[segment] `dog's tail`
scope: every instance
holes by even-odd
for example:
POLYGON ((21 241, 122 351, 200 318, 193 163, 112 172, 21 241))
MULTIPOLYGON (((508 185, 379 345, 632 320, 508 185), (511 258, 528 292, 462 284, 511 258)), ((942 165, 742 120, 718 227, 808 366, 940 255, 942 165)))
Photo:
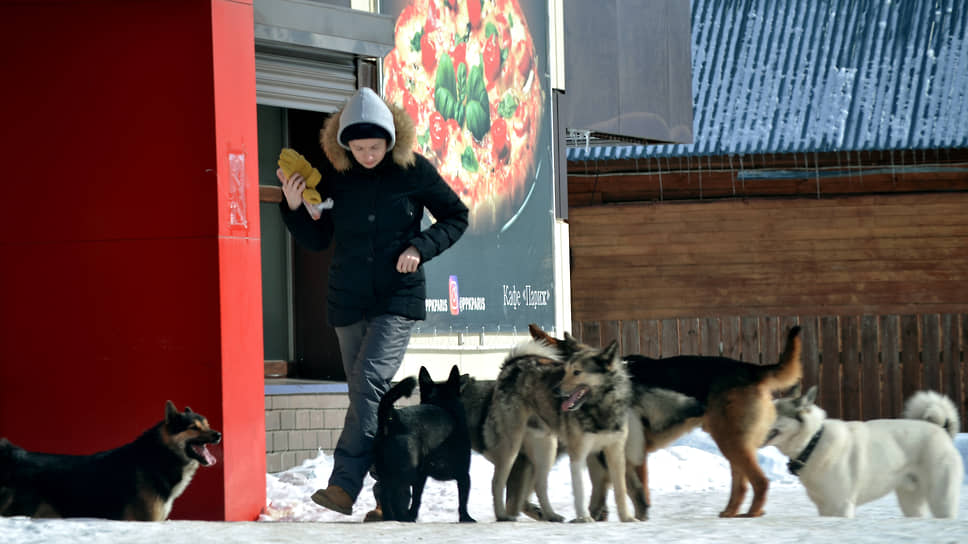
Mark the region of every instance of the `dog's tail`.
POLYGON ((410 376, 399 382, 390 389, 381 399, 378 408, 378 434, 384 435, 393 420, 394 403, 401 398, 406 397, 410 397, 417 385, 416 377, 410 376))
POLYGON ((960 420, 957 408, 948 396, 933 391, 918 391, 907 400, 902 414, 902 418, 922 420, 939 425, 953 438, 960 432, 960 420))
POLYGON ((789 332, 784 350, 777 364, 761 367, 763 371, 761 383, 766 385, 772 392, 791 387, 802 379, 803 374, 801 357, 802 349, 802 342, 800 336, 801 326, 794 326, 789 332))
POLYGON ((521 342, 514 346, 506 357, 506 361, 516 358, 525 357, 538 357, 555 360, 559 360, 559 354, 555 347, 542 340, 532 340, 534 339, 521 342))
POLYGON ((501 368, 502 370, 509 365, 521 359, 528 358, 534 359, 540 363, 546 363, 559 362, 561 358, 556 348, 541 340, 532 339, 521 342, 513 347, 508 354, 502 364, 501 368))

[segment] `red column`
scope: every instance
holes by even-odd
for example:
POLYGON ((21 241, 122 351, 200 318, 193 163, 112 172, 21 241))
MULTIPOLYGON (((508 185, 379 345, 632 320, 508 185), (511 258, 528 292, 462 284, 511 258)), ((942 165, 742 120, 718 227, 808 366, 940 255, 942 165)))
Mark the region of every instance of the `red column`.
POLYGON ((0 202, 0 435, 28 449, 60 453, 93 453, 126 443, 162 418, 166 399, 204 414, 225 436, 215 468, 200 468, 185 494, 174 504, 173 519, 255 519, 265 502, 262 348, 252 4, 244 1, 76 2, 0 3, 0 44, 5 84, 0 87, 4 124, 0 137, 3 169, 0 202))
POLYGON ((213 0, 212 5, 212 26, 215 114, 215 143, 218 165, 218 237, 219 253, 222 398, 226 436, 232 435, 236 438, 230 443, 226 438, 225 519, 250 519, 265 506, 265 436, 260 231, 259 215, 253 19, 252 5, 231 0, 213 0))

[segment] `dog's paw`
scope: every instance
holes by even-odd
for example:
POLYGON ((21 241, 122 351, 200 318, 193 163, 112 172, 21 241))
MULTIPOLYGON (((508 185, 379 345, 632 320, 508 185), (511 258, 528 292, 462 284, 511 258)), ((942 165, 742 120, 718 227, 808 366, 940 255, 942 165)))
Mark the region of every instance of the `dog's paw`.
POLYGON ((591 523, 595 521, 589 516, 581 516, 571 520, 571 523, 591 523))
POLYGON ((542 521, 543 519, 541 509, 540 507, 530 502, 525 504, 523 508, 523 513, 536 521, 542 521))
POLYGON ((502 516, 498 516, 496 517, 496 521, 501 522, 511 522, 516 521, 516 518, 510 516, 504 515, 502 516))
POLYGON ((550 515, 543 518, 544 521, 560 523, 564 521, 565 518, 557 513, 551 512, 550 515))
POLYGON ((461 523, 476 523, 476 520, 469 515, 461 515, 459 521, 461 523))

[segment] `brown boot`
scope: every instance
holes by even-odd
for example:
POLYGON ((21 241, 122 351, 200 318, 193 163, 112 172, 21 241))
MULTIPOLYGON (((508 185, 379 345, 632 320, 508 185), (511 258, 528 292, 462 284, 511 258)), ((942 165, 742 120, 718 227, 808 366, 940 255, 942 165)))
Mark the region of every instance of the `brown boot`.
POLYGON ((337 486, 331 484, 325 489, 317 490, 311 497, 314 503, 344 515, 351 515, 354 501, 345 490, 337 486))
POLYGON ((383 521, 382 509, 379 503, 377 503, 375 508, 371 511, 367 512, 363 520, 365 522, 379 522, 383 521))

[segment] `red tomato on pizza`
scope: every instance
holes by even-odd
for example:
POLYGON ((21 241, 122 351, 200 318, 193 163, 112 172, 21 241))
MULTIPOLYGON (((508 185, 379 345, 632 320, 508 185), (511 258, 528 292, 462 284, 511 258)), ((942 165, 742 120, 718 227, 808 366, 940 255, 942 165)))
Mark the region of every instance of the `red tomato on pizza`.
POLYGON ((395 47, 384 60, 385 97, 388 101, 406 109, 418 126, 416 150, 431 160, 469 208, 471 229, 478 232, 499 228, 517 210, 534 175, 538 157, 536 147, 544 103, 532 36, 517 0, 411 0, 398 17, 395 28, 395 47))

